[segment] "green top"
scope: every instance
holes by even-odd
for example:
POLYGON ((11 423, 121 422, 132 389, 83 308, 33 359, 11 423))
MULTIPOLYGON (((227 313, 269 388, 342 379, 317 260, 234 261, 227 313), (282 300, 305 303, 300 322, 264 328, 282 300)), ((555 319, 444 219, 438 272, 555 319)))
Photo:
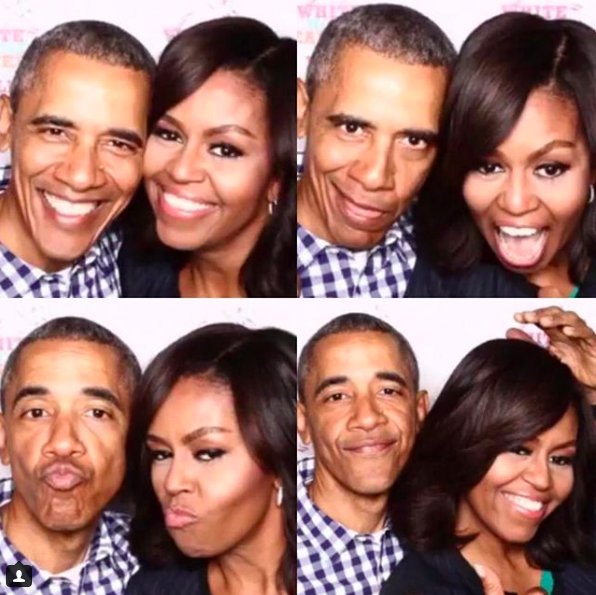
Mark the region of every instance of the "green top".
POLYGON ((543 571, 540 586, 541 588, 546 590, 549 595, 552 595, 554 587, 554 579, 552 573, 549 571, 543 571))
POLYGON ((571 298, 576 298, 579 292, 579 288, 580 289, 578 285, 576 285, 568 297, 571 298))

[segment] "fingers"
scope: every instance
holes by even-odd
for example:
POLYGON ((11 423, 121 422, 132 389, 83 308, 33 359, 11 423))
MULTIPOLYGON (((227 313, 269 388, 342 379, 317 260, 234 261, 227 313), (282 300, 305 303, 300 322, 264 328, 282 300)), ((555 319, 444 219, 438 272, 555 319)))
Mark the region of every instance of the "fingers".
POLYGON ((478 565, 474 565, 473 567, 481 580, 484 591, 484 595, 504 595, 504 591, 497 575, 492 569, 486 566, 478 565))
POLYGON ((574 312, 568 311, 563 311, 560 307, 554 306, 542 308, 532 311, 526 311, 514 314, 515 320, 520 323, 529 323, 537 325, 546 331, 558 331, 568 338, 593 339, 596 341, 596 336, 591 328, 587 325, 585 321, 574 312))

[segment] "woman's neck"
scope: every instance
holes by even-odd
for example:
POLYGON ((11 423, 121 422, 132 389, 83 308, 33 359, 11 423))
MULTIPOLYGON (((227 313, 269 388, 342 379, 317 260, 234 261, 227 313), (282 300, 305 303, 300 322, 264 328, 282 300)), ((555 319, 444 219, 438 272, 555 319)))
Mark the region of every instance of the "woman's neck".
POLYGON ((208 580, 212 595, 285 595, 285 591, 279 580, 279 569, 285 550, 286 540, 284 532, 284 524, 283 509, 273 503, 265 517, 246 539, 240 544, 224 554, 210 560, 208 568, 208 580))
POLYGON ((547 267, 539 271, 526 276, 527 280, 539 288, 539 297, 569 297, 575 287, 571 280, 569 272, 569 257, 563 250, 547 267))
POLYGON ((246 297, 246 293, 240 282, 240 272, 254 247, 267 222, 268 215, 264 212, 263 216, 254 221, 250 226, 240 231, 234 238, 223 245, 210 248, 202 248, 194 252, 188 262, 181 271, 179 277, 179 286, 181 297, 246 297))

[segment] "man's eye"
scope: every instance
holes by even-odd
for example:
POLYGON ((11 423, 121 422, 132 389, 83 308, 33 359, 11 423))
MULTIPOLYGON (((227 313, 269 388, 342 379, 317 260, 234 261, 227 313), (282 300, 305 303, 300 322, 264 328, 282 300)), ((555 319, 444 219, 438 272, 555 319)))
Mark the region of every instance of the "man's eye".
POLYGON ((325 397, 324 402, 337 402, 345 399, 346 395, 343 393, 334 393, 325 397))
POLYGON ((406 144, 413 148, 422 149, 427 148, 428 142, 423 138, 419 136, 411 135, 406 137, 405 138, 406 144))
POLYGON ((134 152, 135 147, 128 143, 117 139, 112 139, 109 141, 109 145, 116 150, 121 153, 126 153, 128 154, 134 152))
POLYGON ((106 419, 112 417, 110 413, 102 409, 91 409, 85 414, 89 417, 92 417, 96 419, 106 419))
POLYGON ((48 127, 40 129, 40 133, 47 137, 54 139, 63 137, 66 133, 63 129, 56 127, 48 127))
POLYGON ((380 394, 384 396, 398 396, 402 393, 400 391, 394 388, 389 387, 385 387, 380 390, 380 394))
POLYGON ((23 417, 31 419, 38 419, 43 417, 47 415, 45 411, 43 409, 39 408, 33 408, 24 412, 23 417))
POLYGON ((364 132, 364 128, 361 123, 356 122, 352 122, 348 121, 340 125, 340 129, 347 134, 352 135, 358 134, 364 132))

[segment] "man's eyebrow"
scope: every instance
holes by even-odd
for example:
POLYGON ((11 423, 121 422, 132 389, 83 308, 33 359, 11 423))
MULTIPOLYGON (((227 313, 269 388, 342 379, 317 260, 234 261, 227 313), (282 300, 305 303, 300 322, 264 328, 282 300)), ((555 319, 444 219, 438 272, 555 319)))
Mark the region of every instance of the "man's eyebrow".
POLYGON ((339 126, 344 125, 350 123, 367 129, 374 130, 376 129, 376 126, 371 122, 362 118, 352 115, 344 113, 340 113, 336 114, 332 114, 326 117, 328 122, 335 126, 339 126))
POLYGON ((110 403, 116 407, 119 411, 124 412, 123 406, 120 400, 116 394, 107 388, 103 387, 89 386, 91 387, 85 387, 82 392, 87 396, 100 399, 110 403))
MULTIPOLYGON (((47 114, 43 114, 32 119, 29 123, 34 126, 52 126, 69 129, 76 130, 77 126, 74 122, 66 118, 47 114)), ((131 129, 116 127, 110 127, 103 134, 108 135, 130 143, 141 149, 144 147, 144 142, 140 135, 131 129)))
MULTIPOLYGON (((103 387, 89 386, 91 387, 85 387, 82 391, 83 394, 89 397, 102 399, 114 405, 118 410, 123 411, 123 407, 119 398, 111 391, 103 387)), ((50 390, 48 388, 41 385, 29 385, 23 387, 17 391, 12 404, 13 409, 19 401, 29 397, 33 397, 46 396, 50 394, 50 390)))
POLYGON ((400 385, 407 389, 408 386, 404 377, 400 374, 396 372, 386 371, 380 371, 375 374, 375 378, 382 380, 390 381, 400 385))
POLYGON ((334 385, 338 384, 342 384, 348 381, 348 376, 338 375, 324 379, 319 383, 315 389, 314 396, 315 398, 324 390, 328 387, 334 385))
MULTIPOLYGON (((212 433, 230 433, 232 430, 217 426, 205 426, 192 431, 184 436, 181 440, 182 444, 187 445, 199 438, 212 433)), ((154 434, 148 433, 145 440, 169 446, 168 442, 164 439, 154 434)))
POLYGON ((49 125, 63 128, 76 129, 74 122, 68 119, 61 117, 47 114, 43 114, 34 118, 30 122, 30 124, 36 126, 49 125))
POLYGON ((140 135, 132 130, 124 128, 108 128, 105 134, 119 139, 131 143, 141 150, 144 146, 144 142, 140 135))
POLYGON ((18 390, 14 398, 12 404, 13 409, 19 401, 23 399, 28 397, 43 396, 50 394, 50 390, 45 387, 40 385, 27 385, 18 390))

